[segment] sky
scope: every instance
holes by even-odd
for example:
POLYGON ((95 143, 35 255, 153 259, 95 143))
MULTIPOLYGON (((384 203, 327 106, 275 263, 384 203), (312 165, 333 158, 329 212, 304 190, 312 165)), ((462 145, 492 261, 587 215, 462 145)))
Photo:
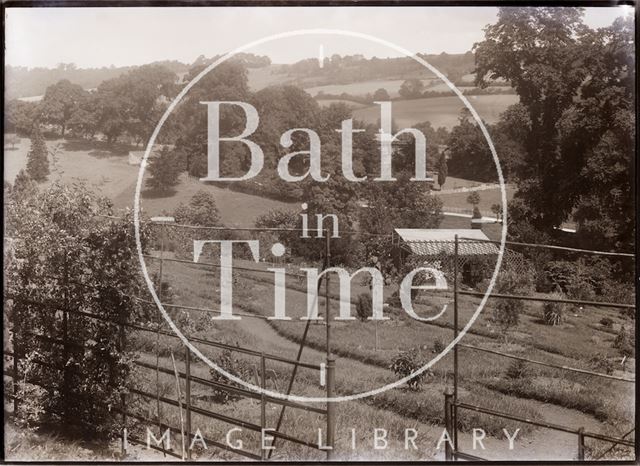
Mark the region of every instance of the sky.
MULTIPOLYGON (((59 63, 73 63, 82 68, 92 67, 138 65, 159 60, 177 60, 191 64, 200 54, 208 57, 227 52, 252 41, 274 34, 293 30, 321 28, 346 30, 368 34, 393 43, 415 53, 463 53, 471 49, 473 43, 483 39, 483 27, 496 21, 497 8, 490 7, 188 7, 150 8, 5 8, 5 64, 32 67, 54 67, 59 63)), ((326 35, 310 35, 278 40, 246 51, 269 56, 273 63, 290 63, 309 57, 352 54, 383 57, 400 55, 396 51, 367 40, 326 35)), ((615 17, 633 13, 629 7, 586 8, 585 21, 591 27, 609 26, 615 17)))

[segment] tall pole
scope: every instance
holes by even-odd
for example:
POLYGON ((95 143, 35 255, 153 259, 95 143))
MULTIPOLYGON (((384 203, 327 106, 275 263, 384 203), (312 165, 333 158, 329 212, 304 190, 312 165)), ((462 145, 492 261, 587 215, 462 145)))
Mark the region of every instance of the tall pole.
MULTIPOLYGON (((261 391, 260 395, 261 409, 261 424, 262 434, 263 436, 266 428, 266 401, 265 397, 266 383, 266 363, 264 353, 261 353, 261 358, 260 362, 261 364, 260 379, 261 391)), ((263 461, 267 459, 266 448, 261 448, 260 456, 263 461)))
MULTIPOLYGON (((126 425, 127 421, 126 406, 126 393, 122 392, 120 396, 121 412, 122 419, 121 454, 122 458, 124 458, 127 452, 127 434, 126 425)), ((126 314, 122 308, 120 312, 119 337, 119 348, 122 356, 126 350, 126 335, 125 331, 126 319, 126 314)))
MULTIPOLYGON (((451 438, 453 430, 451 415, 452 415, 452 409, 451 409, 453 394, 451 387, 447 385, 444 393, 445 397, 444 412, 445 427, 447 435, 451 438)), ((452 451, 450 442, 447 441, 445 444, 445 460, 450 462, 453 458, 452 451)))
MULTIPOLYGON (((160 385, 159 374, 159 341, 161 318, 159 314, 157 314, 156 339, 156 344, 155 346, 156 354, 156 414, 158 427, 160 432, 162 431, 161 412, 160 396, 159 389, 160 385)), ((163 265, 164 259, 164 232, 165 227, 163 221, 160 224, 160 258, 159 275, 157 293, 158 299, 162 304, 163 265)), ((166 456, 163 442, 162 447, 163 454, 166 456)))
MULTIPOLYGON (((298 348, 298 350, 295 361, 299 362, 301 359, 306 340, 312 320, 308 319, 306 322, 302 336, 298 348)), ((288 386, 286 392, 287 396, 291 393, 297 372, 299 367, 296 363, 293 367, 292 373, 289 379, 288 386)), ((279 431, 283 421, 286 408, 286 405, 282 405, 275 428, 275 431, 279 431)), ((322 274, 317 284, 316 294, 318 300, 320 295, 323 281, 327 279, 327 274, 322 274)), ((325 259, 322 271, 326 270, 329 266, 328 262, 328 258, 325 254, 325 259)), ((267 459, 270 459, 275 450, 273 448, 268 450, 267 459)), ((271 440, 271 447, 275 446, 277 440, 277 436, 271 440)))
MULTIPOLYGON (((165 229, 166 223, 175 223, 175 218, 171 217, 154 217, 150 220, 160 225, 160 260, 159 275, 157 291, 158 301, 162 304, 163 267, 164 263, 164 251, 165 229)), ((160 384, 159 375, 159 337, 160 333, 161 317, 158 312, 157 316, 156 339, 156 397, 157 419, 158 426, 160 431, 162 430, 160 397, 159 388, 160 384)), ((162 445, 162 452, 166 458, 166 454, 163 442, 162 445)))
MULTIPOLYGON (((458 235, 455 235, 454 254, 454 339, 458 337, 458 268, 459 246, 459 242, 458 235)), ((453 439, 454 443, 454 449, 456 452, 458 448, 457 429, 457 406, 458 386, 458 346, 457 343, 454 347, 454 384, 453 399, 454 403, 453 408, 453 415, 454 435, 453 439)))
MULTIPOLYGON (((335 402, 331 401, 327 401, 327 427, 326 436, 327 456, 327 460, 332 460, 335 456, 335 402)), ((327 359, 327 381, 326 379, 327 387, 327 399, 333 398, 334 394, 335 378, 335 357, 331 354, 327 359)))
MULTIPOLYGON (((190 349, 185 346, 185 400, 186 422, 186 433, 187 443, 191 438, 191 430, 192 425, 191 416, 191 362, 190 349)), ((192 454, 191 445, 189 444, 187 451, 187 459, 190 460, 192 459, 192 454)))
MULTIPOLYGON (((331 352, 331 324, 330 301, 330 285, 329 272, 324 273, 325 285, 325 303, 326 347, 327 389, 327 399, 332 398, 335 378, 335 360, 331 352)), ((334 455, 335 431, 335 403, 327 400, 327 430, 326 434, 327 458, 329 460, 333 459, 334 455)), ((330 268, 331 259, 330 238, 330 232, 327 228, 325 231, 325 257, 326 271, 330 268)))
MULTIPOLYGON (((325 307, 326 329, 326 346, 327 362, 331 354, 331 331, 330 308, 330 281, 329 274, 327 271, 325 274, 325 307)), ((326 269, 330 268, 330 260, 331 256, 330 243, 329 230, 325 230, 326 237, 325 242, 326 269)))

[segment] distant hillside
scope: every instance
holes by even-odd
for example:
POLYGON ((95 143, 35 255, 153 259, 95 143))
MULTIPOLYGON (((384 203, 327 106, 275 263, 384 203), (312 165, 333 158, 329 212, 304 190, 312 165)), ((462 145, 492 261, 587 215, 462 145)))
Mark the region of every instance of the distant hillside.
MULTIPOLYGON (((293 64, 283 65, 273 65, 268 57, 249 54, 241 54, 237 58, 243 61, 249 70, 250 87, 255 91, 270 85, 288 83, 304 88, 329 85, 338 85, 384 79, 408 79, 414 77, 429 78, 423 67, 410 58, 375 58, 367 59, 357 55, 344 57, 337 55, 327 58, 321 69, 316 58, 303 60, 293 64)), ((55 68, 33 68, 5 66, 5 88, 7 93, 5 97, 9 100, 22 97, 42 96, 47 87, 64 78, 87 89, 96 88, 101 82, 118 76, 136 67, 132 66, 126 67, 78 68, 73 64, 61 64, 55 68)), ((473 71, 474 65, 474 55, 470 52, 463 54, 420 55, 431 64, 444 73, 452 80, 456 80, 473 71)), ((200 56, 192 65, 173 60, 154 62, 165 66, 181 77, 193 66, 211 63, 219 56, 208 58, 200 56)))
MULTIPOLYGON (((279 72, 292 79, 301 87, 307 88, 330 85, 340 85, 375 80, 404 80, 412 78, 428 79, 436 76, 410 57, 388 58, 375 58, 367 59, 360 55, 344 56, 335 55, 326 59, 321 69, 317 58, 303 60, 290 65, 281 65, 279 72)), ((474 71, 475 61, 473 53, 469 52, 462 54, 452 54, 442 53, 437 55, 417 54, 448 77, 452 81, 457 81, 474 71)))
MULTIPOLYGON (((44 94, 47 87, 63 79, 67 79, 73 83, 78 84, 85 89, 92 89, 97 87, 101 82, 118 76, 136 67, 124 67, 78 68, 73 64, 61 64, 54 68, 33 68, 5 66, 5 88, 7 100, 23 97, 39 96, 44 94)), ((180 75, 188 70, 190 66, 176 61, 162 61, 153 63, 163 65, 180 75)))

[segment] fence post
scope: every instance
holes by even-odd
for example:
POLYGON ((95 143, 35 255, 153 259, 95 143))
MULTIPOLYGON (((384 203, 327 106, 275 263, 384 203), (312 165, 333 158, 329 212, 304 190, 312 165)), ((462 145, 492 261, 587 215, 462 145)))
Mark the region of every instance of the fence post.
MULTIPOLYGON (((266 405, 265 394, 264 392, 266 388, 266 363, 264 353, 261 353, 261 369, 260 373, 261 395, 260 399, 261 405, 261 431, 263 436, 266 428, 266 405)), ((267 458, 266 449, 261 447, 261 460, 263 461, 267 458)))
MULTIPOLYGON (((121 437, 121 455, 123 459, 127 452, 127 437, 126 424, 127 420, 126 413, 126 393, 122 391, 120 398, 122 420, 121 437)), ((126 347, 125 314, 121 309, 120 313, 119 332, 119 346, 121 355, 125 353, 126 347)))
MULTIPOLYGON (((326 433, 327 459, 332 460, 336 454, 334 452, 335 448, 335 425, 336 421, 335 416, 335 403, 332 401, 327 401, 327 429, 326 433)), ((335 380, 335 357, 329 354, 327 358, 326 371, 327 396, 328 400, 334 396, 335 380)))
MULTIPOLYGON (((454 401, 452 413, 452 421, 454 425, 454 434, 453 436, 454 450, 458 450, 457 427, 457 407, 454 402, 457 402, 458 388, 458 373, 459 369, 458 360, 458 345, 456 344, 453 349, 454 353, 454 374, 453 399, 454 401)), ((458 235, 455 235, 454 254, 454 320, 453 324, 454 328, 454 339, 458 337, 458 269, 459 247, 459 240, 458 235)))
MULTIPOLYGON (((326 340, 326 348, 327 358, 329 358, 331 351, 331 334, 330 305, 330 278, 329 273, 326 273, 324 278, 325 280, 325 296, 326 340)), ((330 267, 331 252, 330 245, 330 231, 325 229, 325 249, 326 269, 330 267)))
POLYGON ((191 434, 191 379, 190 368, 191 364, 190 349, 185 345, 185 400, 186 422, 186 432, 187 442, 189 442, 187 449, 187 456, 188 460, 192 460, 191 442, 190 444, 191 434))
MULTIPOLYGON (((453 421, 451 417, 452 413, 453 390, 451 386, 446 386, 444 393, 445 397, 444 409, 444 413, 445 429, 450 438, 453 430, 453 421)), ((450 461, 453 459, 452 450, 450 442, 445 442, 445 460, 450 461)))
POLYGON ((584 461, 584 429, 585 428, 581 427, 578 430, 578 460, 580 461, 584 461))

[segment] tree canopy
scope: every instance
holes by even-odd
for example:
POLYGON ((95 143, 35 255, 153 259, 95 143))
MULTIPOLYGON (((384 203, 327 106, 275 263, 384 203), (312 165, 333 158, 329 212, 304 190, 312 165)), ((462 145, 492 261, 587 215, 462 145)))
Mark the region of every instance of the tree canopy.
POLYGON ((589 29, 583 22, 583 8, 534 7, 528 8, 500 8, 497 23, 487 27, 484 40, 474 46, 476 57, 476 83, 485 86, 488 79, 504 78, 514 87, 527 114, 526 124, 518 129, 522 142, 522 160, 513 166, 518 183, 515 206, 525 213, 517 216, 543 232, 549 232, 572 216, 579 222, 579 238, 588 242, 598 241, 604 247, 616 248, 629 247, 633 244, 633 222, 628 214, 633 208, 633 128, 635 124, 633 109, 634 57, 633 46, 633 23, 631 19, 618 18, 611 26, 595 30, 589 29))

